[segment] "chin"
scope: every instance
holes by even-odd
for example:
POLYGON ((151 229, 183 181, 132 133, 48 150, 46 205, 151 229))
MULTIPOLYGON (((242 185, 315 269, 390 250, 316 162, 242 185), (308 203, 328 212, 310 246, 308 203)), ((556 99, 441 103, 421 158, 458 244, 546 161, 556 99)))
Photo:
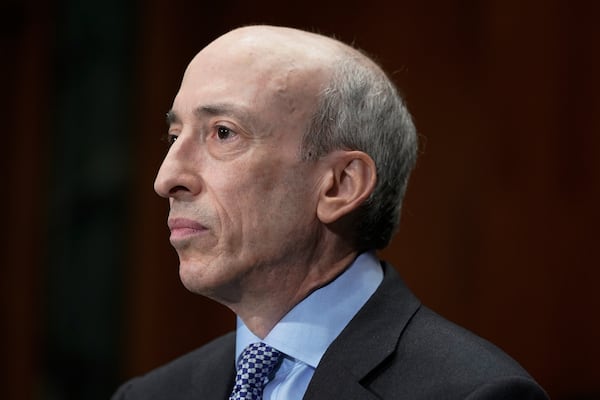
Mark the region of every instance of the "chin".
POLYGON ((232 279, 225 274, 221 270, 214 271, 209 265, 199 265, 195 263, 184 262, 180 262, 179 272, 180 279, 185 288, 192 293, 200 295, 222 302, 225 293, 229 292, 228 288, 232 287, 232 279))
POLYGON ((188 263, 190 262, 181 261, 179 267, 179 276, 182 283, 187 290, 193 293, 202 294, 204 285, 205 287, 207 283, 204 283, 206 272, 204 267, 201 267, 196 264, 188 263))

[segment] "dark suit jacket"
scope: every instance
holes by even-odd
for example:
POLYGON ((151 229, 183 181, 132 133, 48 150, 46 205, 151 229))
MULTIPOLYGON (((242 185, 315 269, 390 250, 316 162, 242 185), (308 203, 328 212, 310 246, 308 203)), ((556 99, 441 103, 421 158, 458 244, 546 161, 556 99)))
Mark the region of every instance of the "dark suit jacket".
MULTIPOLYGON (((305 395, 304 399, 411 399, 548 399, 544 392, 521 366, 495 346, 439 316, 427 308, 412 294, 392 267, 383 263, 384 279, 379 288, 327 350, 316 370, 305 395)), ((113 400, 133 399, 140 400, 166 399, 170 400, 187 399, 227 399, 234 382, 235 372, 234 360, 235 336, 232 332, 160 368, 126 383, 115 393, 113 400)))

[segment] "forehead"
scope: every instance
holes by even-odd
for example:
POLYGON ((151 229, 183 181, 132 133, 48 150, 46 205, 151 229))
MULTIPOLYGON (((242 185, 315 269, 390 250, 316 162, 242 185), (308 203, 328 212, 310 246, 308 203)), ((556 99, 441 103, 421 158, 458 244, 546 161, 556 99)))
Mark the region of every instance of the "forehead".
POLYGON ((233 55, 213 54, 208 52, 199 54, 187 68, 177 97, 187 101, 195 101, 206 100, 212 103, 237 104, 241 107, 252 105, 275 98, 288 97, 295 100, 299 97, 295 90, 298 79, 294 79, 294 72, 261 59, 255 59, 238 54, 233 55))
POLYGON ((278 115, 290 118, 310 115, 314 110, 318 94, 325 84, 327 67, 308 52, 303 51, 282 40, 270 42, 262 38, 233 35, 233 37, 225 37, 214 42, 201 51, 192 61, 186 70, 182 84, 173 106, 177 113, 191 113, 209 104, 227 104, 231 107, 268 116, 278 115))

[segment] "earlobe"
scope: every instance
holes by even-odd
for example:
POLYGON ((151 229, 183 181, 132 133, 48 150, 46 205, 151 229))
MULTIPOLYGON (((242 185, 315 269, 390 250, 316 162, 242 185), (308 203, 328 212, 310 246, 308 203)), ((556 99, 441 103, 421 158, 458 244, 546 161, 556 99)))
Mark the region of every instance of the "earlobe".
POLYGON ((357 209, 373 192, 377 180, 375 163, 368 154, 358 151, 338 151, 330 154, 331 160, 330 173, 324 181, 317 208, 317 215, 320 221, 325 224, 330 224, 357 209))

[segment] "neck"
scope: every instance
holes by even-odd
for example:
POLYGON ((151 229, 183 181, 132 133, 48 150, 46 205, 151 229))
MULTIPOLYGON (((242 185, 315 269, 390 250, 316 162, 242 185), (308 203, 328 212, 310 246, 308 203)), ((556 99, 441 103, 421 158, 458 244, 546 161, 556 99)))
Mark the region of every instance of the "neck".
POLYGON ((277 323, 294 307, 314 291, 326 285, 338 276, 353 262, 357 255, 357 251, 348 251, 332 260, 324 257, 307 266, 302 265, 288 266, 274 270, 278 272, 268 275, 255 290, 246 290, 243 297, 234 303, 224 303, 242 319, 244 323, 257 337, 264 339, 277 323))

